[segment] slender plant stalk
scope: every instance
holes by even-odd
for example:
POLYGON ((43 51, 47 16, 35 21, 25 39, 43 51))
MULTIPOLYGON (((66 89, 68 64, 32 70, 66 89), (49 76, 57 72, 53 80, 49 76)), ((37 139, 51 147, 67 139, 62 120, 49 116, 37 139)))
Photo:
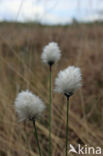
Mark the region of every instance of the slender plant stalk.
POLYGON ((68 156, 68 136, 69 124, 69 97, 67 97, 67 109, 66 122, 66 156, 68 156))
POLYGON ((41 151, 39 143, 38 135, 36 126, 35 121, 35 119, 31 120, 33 121, 34 131, 35 129, 34 134, 36 139, 39 152, 39 155, 41 156, 41 151))
POLYGON ((53 155, 52 154, 52 146, 51 133, 52 130, 51 129, 52 113, 52 96, 51 91, 52 87, 51 89, 52 83, 52 65, 50 65, 50 70, 49 83, 49 156, 53 155))

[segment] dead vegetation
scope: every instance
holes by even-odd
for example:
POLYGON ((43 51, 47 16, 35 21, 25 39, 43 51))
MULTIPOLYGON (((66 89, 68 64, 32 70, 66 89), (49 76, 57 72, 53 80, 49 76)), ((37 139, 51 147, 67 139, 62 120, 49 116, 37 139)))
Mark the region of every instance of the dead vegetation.
MULTIPOLYGON (((21 90, 29 89, 33 92, 41 97, 47 105, 47 109, 44 115, 44 119, 37 124, 42 151, 43 156, 48 156, 48 89, 49 85, 48 80, 48 67, 42 64, 40 58, 43 46, 49 42, 54 41, 58 42, 60 47, 62 51, 62 58, 57 65, 53 66, 53 82, 56 75, 59 70, 71 65, 79 66, 81 68, 83 76, 83 85, 82 89, 75 94, 71 99, 70 109, 69 124, 70 129, 69 134, 69 142, 74 145, 80 144, 84 145, 87 144, 94 147, 99 146, 103 149, 103 81, 103 26, 95 24, 93 25, 82 25, 66 27, 51 27, 31 26, 11 24, 2 24, 0 30, 0 156, 38 156, 37 145, 36 147, 34 136, 33 138, 32 123, 28 122, 18 123, 16 115, 14 109, 14 100, 17 93, 21 90)), ((65 151, 65 112, 66 114, 65 98, 61 95, 53 94, 53 116, 52 129, 53 151, 53 156, 63 156, 65 151)))

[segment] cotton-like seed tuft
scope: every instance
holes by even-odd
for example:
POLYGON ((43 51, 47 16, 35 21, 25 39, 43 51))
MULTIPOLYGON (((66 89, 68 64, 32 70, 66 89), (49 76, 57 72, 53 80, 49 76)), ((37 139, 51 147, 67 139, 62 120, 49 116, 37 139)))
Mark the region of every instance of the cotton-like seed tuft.
POLYGON ((42 53, 41 58, 43 62, 43 63, 48 64, 53 64, 59 60, 61 56, 61 52, 57 43, 53 42, 51 42, 43 48, 43 52, 42 53))
POLYGON ((37 96, 33 94, 31 93, 33 92, 31 92, 27 90, 28 91, 23 91, 18 94, 15 101, 15 109, 18 115, 19 119, 19 121, 24 121, 22 120, 30 119, 34 118, 35 119, 39 117, 44 110, 45 108, 45 106, 41 99, 37 96))
POLYGON ((56 79, 55 80, 55 89, 53 89, 57 92, 66 94, 71 93, 73 94, 75 91, 81 87, 81 82, 82 78, 81 75, 80 68, 72 66, 71 66, 67 68, 66 69, 59 72, 56 79))

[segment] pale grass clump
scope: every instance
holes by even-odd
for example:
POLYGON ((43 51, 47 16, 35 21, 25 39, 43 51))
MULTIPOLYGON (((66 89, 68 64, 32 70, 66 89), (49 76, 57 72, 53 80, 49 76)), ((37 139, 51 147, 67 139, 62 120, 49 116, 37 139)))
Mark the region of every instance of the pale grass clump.
MULTIPOLYGON (((12 103, 13 103, 16 91, 17 93, 20 88, 26 88, 28 84, 27 84, 26 78, 30 83, 30 88, 37 93, 44 92, 42 96, 46 102, 47 98, 47 90, 44 90, 44 85, 45 77, 47 70, 42 70, 42 66, 35 65, 35 62, 40 62, 40 54, 39 52, 42 47, 43 43, 48 41, 52 38, 56 38, 56 40, 60 40, 60 35, 65 34, 65 41, 61 40, 62 47, 65 47, 63 57, 66 53, 66 56, 62 58, 66 61, 66 57, 70 58, 69 63, 74 63, 79 56, 79 65, 82 66, 86 86, 83 87, 79 97, 77 93, 73 99, 72 97, 72 106, 70 112, 70 118, 72 118, 72 122, 70 122, 70 127, 72 130, 73 136, 70 131, 69 136, 71 140, 71 144, 78 144, 78 137, 81 141, 85 140, 85 142, 94 146, 99 146, 102 142, 102 120, 95 121, 94 115, 99 115, 100 120, 100 113, 98 113, 98 109, 94 109, 94 100, 96 97, 95 104, 98 108, 98 102, 103 96, 103 88, 101 84, 102 80, 102 58, 103 58, 102 47, 98 45, 98 34, 100 31, 103 36, 102 25, 96 26, 96 31, 87 25, 85 27, 86 35, 88 36, 88 40, 84 40, 84 29, 81 28, 85 25, 79 25, 83 33, 78 41, 75 36, 78 36, 78 27, 68 27, 65 33, 65 29, 56 27, 55 29, 49 28, 40 27, 38 30, 33 27, 33 32, 31 27, 30 30, 30 39, 34 38, 36 43, 28 43, 27 47, 33 44, 38 45, 39 42, 41 44, 37 48, 37 53, 35 52, 36 57, 34 57, 34 52, 26 53, 31 59, 31 63, 32 65, 30 69, 25 66, 29 63, 28 62, 23 55, 21 58, 21 44, 24 48, 26 46, 22 44, 24 44, 26 40, 25 36, 28 30, 28 26, 22 26, 18 27, 11 24, 6 24, 1 27, 1 32, 0 30, 1 37, 5 37, 7 30, 9 34, 6 39, 9 44, 5 44, 9 46, 2 52, 2 45, 6 42, 2 38, 0 46, 1 48, 0 59, 1 57, 0 66, 1 73, 0 77, 1 81, 0 86, 1 90, 0 95, 0 119, 1 117, 0 126, 0 152, 5 151, 4 155, 8 155, 15 156, 15 154, 24 156, 29 155, 38 155, 37 148, 33 145, 35 147, 35 151, 29 146, 33 143, 32 134, 30 133, 32 130, 30 125, 25 125, 27 132, 23 129, 23 124, 18 125, 15 121, 15 115, 12 103), (81 43, 83 40, 84 45, 91 43, 91 39, 90 32, 96 36, 93 40, 93 46, 95 47, 93 51, 93 56, 91 56, 90 49, 88 46, 84 46, 84 51, 80 51, 83 45, 81 43), (87 124, 84 123, 82 114, 86 104, 87 113, 85 115, 87 124), (37 73, 33 72, 33 78, 29 70, 34 71, 34 66, 36 71, 40 70, 37 73), (20 60, 26 64, 19 64, 18 61, 17 56, 20 60), (21 86, 21 79, 22 75, 24 80, 21 86), (91 62, 93 58, 96 66, 91 62), (8 31, 12 26, 12 32, 8 31), (20 71, 24 68, 24 74, 20 71), (12 48, 17 45, 18 49, 12 48), (7 49, 11 47, 11 52, 7 49), (32 84, 37 84, 35 88, 32 84), (84 106, 80 108, 80 103, 84 106), (42 37, 39 36, 42 31, 42 37), (97 125, 97 128, 94 128, 94 125, 97 125), (86 127, 87 133, 84 133, 86 127), (81 132, 80 129, 80 121, 81 123, 81 132), (10 41, 10 37, 14 39, 10 41), (74 45, 78 45, 76 49, 74 45), (14 76, 10 76, 12 72, 14 76), (98 123, 100 123, 100 127, 98 127, 98 123), (14 54, 14 49, 17 57, 14 54), (97 92, 99 96, 97 99, 97 92), (70 46, 67 45, 68 41, 70 46), (68 36, 72 36, 69 39, 68 36), (19 31, 25 29, 24 31, 19 31), (73 48, 70 50, 71 46, 73 48), (100 82, 98 84, 95 82, 100 82), (22 133, 20 132, 22 128, 22 133), (15 87, 17 88, 15 91, 15 87), (94 139, 96 140, 94 143, 94 139)), ((63 100, 62 96, 54 96, 53 113, 53 130, 52 134, 54 135, 53 140, 52 142, 53 146, 53 156, 60 155, 64 155, 64 140, 65 128, 60 128, 65 126, 65 109, 60 109, 66 107, 63 104, 63 100), (58 141, 56 135, 58 136, 58 141)), ((46 146, 48 141, 46 138, 48 137, 48 133, 46 132, 48 129, 47 124, 38 123, 40 137, 43 133, 43 141, 41 144, 41 148, 44 154, 48 156, 46 146)), ((61 65, 62 69, 68 63, 65 61, 61 61, 61 65)), ((45 123, 49 122, 48 119, 45 115, 44 119, 45 123)), ((102 43, 102 38, 103 37, 99 38, 99 42, 102 43)), ((56 72, 54 69, 54 75, 56 72)))
POLYGON ((37 96, 35 95, 31 92, 27 90, 28 91, 23 91, 18 94, 15 101, 15 109, 18 115, 19 119, 19 121, 22 121, 27 119, 38 118, 44 110, 45 108, 45 106, 41 99, 37 96))

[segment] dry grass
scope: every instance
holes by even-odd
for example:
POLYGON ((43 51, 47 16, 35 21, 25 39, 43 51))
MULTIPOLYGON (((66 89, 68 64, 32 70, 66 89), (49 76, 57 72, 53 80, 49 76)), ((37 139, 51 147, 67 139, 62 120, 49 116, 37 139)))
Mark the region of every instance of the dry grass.
MULTIPOLYGON (((14 109, 14 100, 17 94, 20 90, 29 89, 34 93, 38 95, 43 99, 47 106, 47 110, 44 114, 44 119, 37 124, 39 135, 43 156, 48 156, 48 89, 49 85, 48 80, 48 67, 42 64, 40 58, 43 46, 49 42, 54 41, 58 42, 62 51, 62 58, 58 64, 53 67, 53 83, 58 71, 70 65, 75 65, 80 66, 83 74, 83 85, 82 89, 73 96, 70 101, 70 124, 69 139, 70 143, 76 146, 78 143, 83 145, 87 144, 91 146, 99 146, 103 148, 103 103, 103 35, 103 26, 94 24, 90 26, 86 25, 75 26, 67 27, 49 27, 31 26, 11 24, 2 24, 0 30, 0 156, 38 156, 38 152, 37 148, 33 134, 32 123, 28 122, 18 123, 16 115, 14 109)), ((65 146, 65 116, 66 112, 65 97, 57 94, 53 94, 53 116, 52 129, 53 151, 53 156, 64 156, 65 146)))

